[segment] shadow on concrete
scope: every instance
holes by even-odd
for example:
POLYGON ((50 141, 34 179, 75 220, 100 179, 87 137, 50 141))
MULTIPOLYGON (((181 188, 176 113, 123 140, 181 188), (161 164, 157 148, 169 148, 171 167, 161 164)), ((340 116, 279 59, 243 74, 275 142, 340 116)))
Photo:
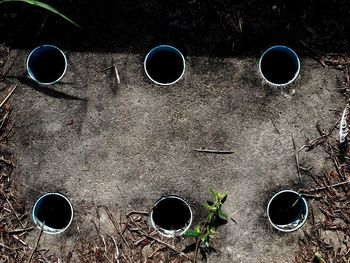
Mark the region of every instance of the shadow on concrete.
MULTIPOLYGON (((6 77, 10 79, 15 79, 19 81, 21 83, 25 85, 23 86, 29 87, 45 95, 53 98, 69 100, 75 100, 86 101, 84 100, 86 99, 75 96, 59 91, 55 90, 52 88, 38 85, 36 82, 28 78, 19 76, 15 77, 10 76, 6 77)), ((55 85, 60 85, 60 83, 59 83, 55 85)))
POLYGON ((95 52, 116 52, 145 54, 151 47, 163 43, 175 45, 187 55, 220 56, 239 56, 258 55, 268 46, 276 44, 284 44, 292 46, 297 50, 316 49, 333 52, 343 50, 347 43, 346 33, 350 26, 348 13, 350 2, 343 0, 321 1, 303 0, 275 0, 268 3, 262 0, 238 1, 218 0, 204 1, 156 0, 143 1, 137 0, 103 1, 98 2, 90 0, 65 0, 61 1, 45 1, 58 9, 84 28, 79 29, 61 18, 37 7, 30 6, 22 3, 8 3, 0 5, 1 16, 0 21, 0 43, 4 42, 14 48, 31 49, 37 45, 50 42, 70 51, 95 52))

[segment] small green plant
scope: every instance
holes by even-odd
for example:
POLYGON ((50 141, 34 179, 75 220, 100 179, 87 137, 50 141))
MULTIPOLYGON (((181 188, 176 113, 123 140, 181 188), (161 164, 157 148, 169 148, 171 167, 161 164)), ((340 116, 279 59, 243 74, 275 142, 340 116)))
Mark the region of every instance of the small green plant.
POLYGON ((217 233, 216 230, 218 226, 222 224, 222 222, 227 223, 228 216, 223 212, 221 208, 227 198, 227 193, 220 193, 210 190, 212 200, 205 203, 204 206, 208 212, 208 214, 205 220, 202 224, 197 225, 192 229, 189 230, 183 235, 187 237, 192 237, 196 238, 195 249, 194 262, 197 263, 198 252, 200 248, 207 249, 207 250, 211 247, 209 242, 212 237, 217 233))
POLYGON ((49 5, 39 1, 35 0, 0 0, 0 4, 4 3, 15 2, 21 2, 36 6, 43 8, 47 10, 60 16, 71 23, 80 28, 80 26, 66 16, 61 13, 57 10, 49 5))

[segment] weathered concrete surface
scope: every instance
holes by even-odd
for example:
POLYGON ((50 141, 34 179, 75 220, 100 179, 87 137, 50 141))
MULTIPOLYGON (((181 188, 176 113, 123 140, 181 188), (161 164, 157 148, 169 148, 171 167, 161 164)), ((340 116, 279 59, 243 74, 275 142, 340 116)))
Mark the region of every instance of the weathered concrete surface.
MULTIPOLYGON (((201 203, 209 197, 208 189, 215 189, 228 192, 229 197, 223 209, 238 222, 232 222, 221 228, 220 253, 212 262, 291 262, 301 231, 286 235, 278 235, 268 224, 265 210, 269 198, 278 190, 286 188, 297 189, 308 184, 305 179, 299 184, 294 159, 291 134, 295 134, 297 145, 301 146, 307 137, 312 138, 317 135, 315 127, 316 120, 325 128, 331 127, 337 120, 339 114, 329 110, 344 108, 345 100, 336 90, 341 77, 336 70, 322 67, 312 60, 302 59, 301 77, 291 89, 283 91, 263 85, 257 71, 257 58, 248 59, 192 57, 187 58, 187 70, 183 79, 173 87, 154 86, 144 75, 142 65, 143 55, 70 53, 68 70, 60 85, 54 85, 54 89, 83 99, 79 100, 52 97, 39 90, 22 83, 11 100, 16 126, 16 131, 13 142, 17 158, 17 171, 20 177, 19 188, 26 200, 28 212, 39 194, 52 191, 62 192, 72 200, 76 213, 74 222, 79 224, 82 232, 92 229, 89 219, 95 215, 95 205, 100 204, 113 207, 117 204, 128 209, 149 210, 159 196, 170 193, 181 195, 193 205, 196 223, 202 215, 201 203), (233 155, 218 155, 198 153, 192 149, 201 148, 234 150, 233 155), (113 69, 100 71, 114 63, 118 66, 121 82, 117 84, 113 69)), ((74 241, 76 231, 74 224, 68 232, 58 237, 44 236, 44 242, 54 247, 57 240, 68 244, 74 241)), ((314 151, 313 156, 301 155, 301 162, 320 170, 327 165, 314 151)), ((17 60, 9 75, 25 77, 23 65, 27 51, 18 51, 17 60)))

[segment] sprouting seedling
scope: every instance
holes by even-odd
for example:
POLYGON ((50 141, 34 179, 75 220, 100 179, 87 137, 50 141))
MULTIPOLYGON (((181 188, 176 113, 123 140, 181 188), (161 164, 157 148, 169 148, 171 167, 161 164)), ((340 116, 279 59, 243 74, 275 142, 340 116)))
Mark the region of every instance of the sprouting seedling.
POLYGON ((204 206, 208 212, 206 219, 203 223, 195 226, 194 229, 189 230, 183 235, 187 237, 192 237, 196 238, 195 249, 194 262, 196 263, 199 249, 201 244, 205 248, 209 248, 210 246, 209 242, 212 237, 217 233, 216 230, 219 225, 219 221, 227 222, 228 216, 223 212, 221 208, 223 204, 227 198, 227 193, 220 193, 210 190, 212 200, 205 203, 204 206))
POLYGON ((0 4, 4 3, 15 2, 21 2, 36 6, 43 8, 51 12, 60 16, 69 22, 80 28, 80 26, 63 14, 58 11, 58 10, 47 4, 40 1, 34 0, 0 0, 0 4))

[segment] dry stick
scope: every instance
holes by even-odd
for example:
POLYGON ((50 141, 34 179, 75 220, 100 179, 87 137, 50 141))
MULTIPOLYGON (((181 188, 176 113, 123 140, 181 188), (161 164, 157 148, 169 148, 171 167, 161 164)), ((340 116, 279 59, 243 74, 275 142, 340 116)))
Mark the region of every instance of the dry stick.
POLYGON ((13 251, 17 249, 20 249, 18 248, 12 248, 5 245, 1 243, 0 242, 0 246, 6 249, 13 251))
POLYGON ((3 196, 4 196, 12 211, 15 215, 15 216, 24 230, 25 226, 24 225, 18 216, 12 205, 9 201, 5 194, 3 192, 3 196))
POLYGON ((272 119, 270 117, 270 119, 272 123, 274 128, 278 134, 281 134, 279 130, 272 119))
POLYGON ((110 237, 114 245, 116 250, 115 249, 114 257, 117 262, 118 263, 119 263, 119 249, 115 239, 111 236, 110 237))
POLYGON ((113 263, 108 257, 105 251, 104 254, 105 258, 109 261, 107 262, 113 263))
POLYGON ((66 262, 69 263, 73 254, 73 253, 75 250, 78 242, 80 238, 80 230, 79 233, 78 237, 77 237, 74 245, 72 249, 67 255, 67 257, 66 262))
POLYGON ((100 72, 105 71, 114 67, 115 66, 108 66, 108 67, 101 69, 100 72))
POLYGON ((40 250, 37 251, 40 253, 40 254, 42 258, 45 262, 46 263, 51 263, 48 259, 46 255, 46 254, 40 250))
POLYGON ((6 113, 2 119, 0 126, 0 128, 1 130, 9 114, 9 112, 6 112, 6 113))
MULTIPOLYGON (((167 247, 159 247, 153 251, 147 258, 147 259, 151 259, 155 254, 162 250, 166 248, 167 247)), ((145 262, 147 262, 146 260, 145 262)))
POLYGON ((316 189, 307 190, 307 192, 316 192, 322 190, 328 189, 329 188, 333 188, 344 185, 349 184, 350 184, 350 181, 344 181, 346 182, 342 182, 327 186, 315 188, 316 189))
POLYGON ((209 153, 218 154, 231 154, 235 153, 232 151, 222 150, 218 150, 202 149, 193 149, 197 152, 209 153))
POLYGON ((29 258, 27 262, 28 263, 30 263, 32 259, 34 254, 36 251, 40 241, 41 236, 42 236, 44 225, 45 227, 45 223, 44 221, 41 227, 40 232, 36 241, 35 245, 29 258))
POLYGON ((294 138, 294 134, 292 134, 292 140, 294 152, 294 156, 296 164, 297 171, 299 179, 300 180, 301 180, 301 176, 299 162, 299 157, 295 142, 294 138))
POLYGON ((117 83, 120 84, 120 79, 118 71, 116 66, 114 64, 114 68, 117 80, 117 83))
POLYGON ((334 165, 339 176, 341 180, 345 180, 346 179, 345 176, 345 174, 344 176, 342 172, 341 174, 340 165, 338 159, 334 154, 332 150, 331 155, 332 159, 334 163, 334 165))
POLYGON ((47 17, 45 17, 41 26, 37 34, 39 36, 41 34, 42 30, 43 29, 48 17, 48 15, 45 16, 47 17))
POLYGON ((138 232, 152 240, 156 241, 156 242, 165 246, 169 248, 180 255, 186 258, 192 262, 193 262, 193 259, 192 259, 182 252, 178 250, 173 246, 164 242, 161 240, 157 238, 153 237, 150 235, 144 232, 140 229, 136 229, 138 232))
MULTIPOLYGON (((14 60, 13 60, 11 64, 3 74, 2 72, 2 77, 0 74, 0 79, 5 77, 11 69, 13 66, 15 62, 18 55, 17 55, 14 60)), ((9 56, 8 54, 8 57, 5 59, 7 60, 9 56)))
POLYGON ((23 245, 29 248, 30 249, 32 249, 31 246, 30 246, 25 242, 22 240, 16 235, 12 235, 12 237, 13 237, 23 245))
MULTIPOLYGON (((3 156, 0 156, 0 161, 4 162, 4 163, 13 167, 14 167, 14 164, 12 162, 5 159, 4 158, 3 156)), ((1 126, 0 128, 1 130, 1 126)))
POLYGON ((34 227, 29 227, 27 228, 21 229, 17 229, 7 232, 10 234, 16 234, 24 232, 26 232, 30 231, 34 229, 34 227))
POLYGON ((147 215, 148 217, 149 213, 150 212, 140 211, 132 211, 126 214, 127 218, 128 217, 132 214, 136 214, 147 215))
POLYGON ((18 85, 19 84, 15 84, 13 88, 1 103, 0 106, 0 108, 3 106, 13 93, 17 87, 18 85))
POLYGON ((126 245, 130 248, 130 245, 129 244, 124 237, 120 230, 115 222, 113 217, 109 210, 105 205, 104 208, 109 218, 117 231, 120 236, 123 240, 126 245))
POLYGON ((339 122, 341 119, 341 117, 338 118, 338 119, 329 131, 328 134, 325 134, 320 128, 318 123, 317 122, 316 127, 319 133, 320 133, 320 137, 319 137, 304 145, 298 150, 299 152, 303 150, 305 148, 309 148, 306 150, 309 150, 318 146, 319 145, 323 144, 332 133, 337 126, 339 122))
POLYGON ((118 185, 118 183, 116 186, 122 197, 125 203, 126 203, 126 198, 118 185))

